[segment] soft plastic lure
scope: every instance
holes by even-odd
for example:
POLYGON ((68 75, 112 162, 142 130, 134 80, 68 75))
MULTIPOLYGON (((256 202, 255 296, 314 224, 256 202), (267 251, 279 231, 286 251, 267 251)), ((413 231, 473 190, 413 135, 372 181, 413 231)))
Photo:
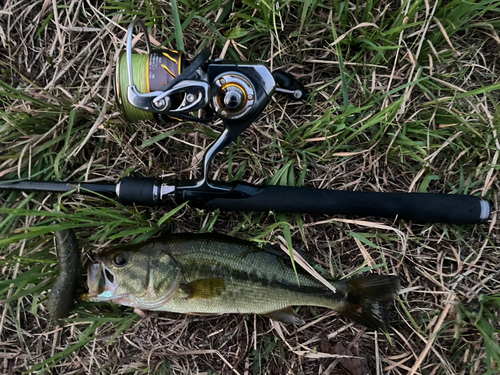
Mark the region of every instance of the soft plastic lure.
POLYGON ((59 261, 60 272, 49 294, 48 307, 49 315, 53 321, 58 321, 69 316, 72 307, 74 303, 76 288, 78 279, 81 275, 81 259, 77 239, 72 229, 68 229, 55 232, 56 251, 59 261))

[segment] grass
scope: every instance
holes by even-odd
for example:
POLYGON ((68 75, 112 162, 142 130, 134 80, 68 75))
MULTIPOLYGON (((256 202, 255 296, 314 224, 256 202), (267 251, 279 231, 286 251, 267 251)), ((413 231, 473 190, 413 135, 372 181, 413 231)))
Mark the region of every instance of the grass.
POLYGON ((490 222, 475 226, 425 224, 379 219, 255 213, 204 212, 187 206, 159 208, 125 207, 105 199, 63 195, 0 193, 0 301, 0 365, 2 373, 73 373, 83 368, 86 373, 229 374, 317 374, 364 373, 332 356, 341 349, 362 358, 368 373, 395 374, 500 374, 499 227, 497 223, 500 119, 499 102, 500 0, 458 1, 294 1, 157 1, 55 2, 7 0, 0 17, 0 178, 114 182, 127 175, 193 178, 198 170, 200 154, 217 135, 222 125, 125 123, 114 102, 109 73, 117 51, 122 50, 126 28, 136 15, 144 20, 155 40, 166 48, 184 49, 189 58, 207 46, 215 57, 264 61, 272 68, 291 72, 315 94, 306 105, 277 96, 258 120, 216 160, 213 170, 215 178, 324 188, 372 191, 415 191, 484 195, 493 203, 494 213, 490 222), (283 243, 307 253, 320 273, 340 277, 369 271, 400 274, 404 290, 394 308, 391 339, 364 330, 323 309, 300 308, 308 326, 301 328, 272 326, 268 319, 256 316, 193 317, 156 312, 141 320, 131 309, 107 304, 79 303, 62 327, 50 324, 44 302, 58 269, 51 236, 54 229, 74 228, 86 253, 121 243, 138 242, 162 232, 215 231, 277 245, 283 243))

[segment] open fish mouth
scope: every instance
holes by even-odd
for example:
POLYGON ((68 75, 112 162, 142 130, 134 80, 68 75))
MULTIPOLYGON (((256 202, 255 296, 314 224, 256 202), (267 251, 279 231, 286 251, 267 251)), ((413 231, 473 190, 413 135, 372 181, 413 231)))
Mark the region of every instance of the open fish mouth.
POLYGON ((108 301, 113 299, 116 297, 115 292, 118 286, 118 282, 117 278, 110 269, 105 266, 96 255, 88 266, 87 284, 89 292, 83 295, 82 299, 93 302, 108 301))
POLYGON ((101 261, 98 256, 94 256, 88 266, 87 279, 88 293, 81 295, 80 299, 91 302, 96 302, 113 301, 117 304, 149 310, 155 310, 160 308, 169 301, 174 296, 178 289, 182 278, 182 273, 178 271, 169 289, 160 295, 157 294, 154 283, 154 272, 150 269, 148 284, 143 293, 137 295, 126 293, 121 293, 118 289, 119 282, 118 276, 101 261))

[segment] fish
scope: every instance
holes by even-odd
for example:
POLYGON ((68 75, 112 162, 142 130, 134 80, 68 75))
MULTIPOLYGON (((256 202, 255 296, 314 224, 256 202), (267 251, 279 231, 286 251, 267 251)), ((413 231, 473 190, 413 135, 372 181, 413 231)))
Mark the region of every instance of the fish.
POLYGON ((59 273, 50 291, 47 306, 51 320, 58 323, 63 319, 68 317, 76 299, 77 299, 76 290, 81 273, 82 266, 80 252, 76 236, 72 228, 55 232, 56 253, 59 261, 59 273))
POLYGON ((260 314, 281 322, 301 325, 306 322, 294 311, 293 306, 316 306, 329 308, 369 328, 386 331, 390 329, 388 308, 400 286, 400 278, 395 275, 369 275, 364 277, 330 281, 335 292, 298 266, 295 271, 290 257, 282 251, 266 246, 261 248, 252 242, 220 234, 201 234, 186 233, 164 236, 139 244, 112 248, 94 256, 88 267, 87 279, 88 293, 82 295, 82 299, 93 302, 111 301, 119 305, 130 306, 141 310, 162 311, 199 315, 216 315, 229 313, 260 314))

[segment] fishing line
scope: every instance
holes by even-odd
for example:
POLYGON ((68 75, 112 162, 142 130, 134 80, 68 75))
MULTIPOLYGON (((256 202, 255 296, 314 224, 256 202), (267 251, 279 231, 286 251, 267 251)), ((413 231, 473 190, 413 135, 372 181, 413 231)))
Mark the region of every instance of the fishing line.
MULTIPOLYGON (((126 54, 122 52, 118 59, 118 65, 117 69, 118 73, 116 80, 117 85, 116 90, 118 97, 118 101, 122 109, 123 114, 132 122, 135 122, 145 120, 154 120, 153 113, 145 111, 131 105, 128 99, 127 93, 129 82, 126 54)), ((149 61, 149 54, 144 55, 132 54, 132 68, 135 86, 140 93, 149 93, 149 79, 148 75, 149 61)))

